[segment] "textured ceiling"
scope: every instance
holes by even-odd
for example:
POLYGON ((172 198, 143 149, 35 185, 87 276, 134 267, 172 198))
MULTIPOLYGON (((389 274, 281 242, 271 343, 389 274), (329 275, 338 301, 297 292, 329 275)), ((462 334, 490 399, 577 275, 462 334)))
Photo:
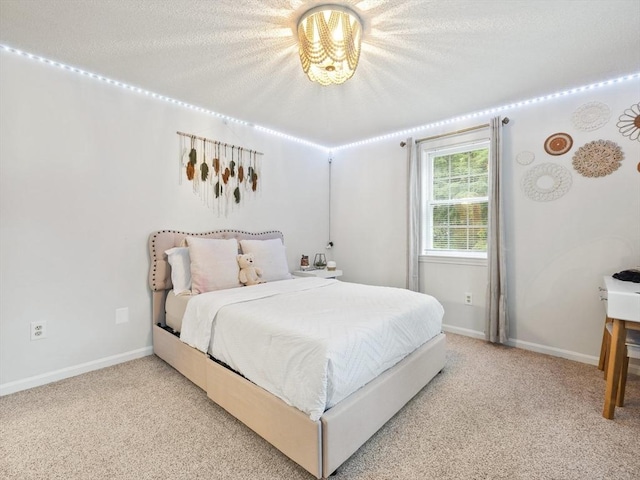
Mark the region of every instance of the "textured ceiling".
POLYGON ((640 71, 640 0, 405 0, 319 1, 285 0, 0 0, 0 43, 62 62, 226 115, 327 146, 335 146, 521 100, 640 71), (325 3, 349 4, 364 21, 363 47, 359 66, 353 78, 343 84, 323 87, 309 81, 301 70, 294 31, 298 19, 308 8, 325 3))

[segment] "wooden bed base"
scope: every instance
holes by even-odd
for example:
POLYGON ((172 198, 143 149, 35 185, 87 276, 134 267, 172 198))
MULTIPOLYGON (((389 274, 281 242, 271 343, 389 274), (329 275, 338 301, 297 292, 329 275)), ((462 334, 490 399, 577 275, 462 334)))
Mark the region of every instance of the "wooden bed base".
MULTIPOLYGON (((153 293, 153 352, 206 392, 211 399, 317 478, 326 478, 354 453, 380 428, 444 368, 446 351, 445 335, 440 334, 426 343, 399 363, 324 413, 319 421, 313 421, 304 413, 211 359, 206 355, 182 342, 177 336, 164 329, 164 302, 167 291, 166 282, 156 281, 160 270, 166 278, 168 269, 160 263, 165 250, 177 245, 185 233, 170 231, 154 232, 150 238, 150 251, 152 262, 150 277, 153 293), (166 246, 164 240, 170 235, 172 245, 166 246), (158 241, 158 234, 165 238, 158 241)), ((197 235, 220 239, 220 233, 238 235, 242 238, 256 238, 253 233, 225 231, 197 235)), ((280 232, 268 232, 257 237, 275 234, 281 236, 280 232)))

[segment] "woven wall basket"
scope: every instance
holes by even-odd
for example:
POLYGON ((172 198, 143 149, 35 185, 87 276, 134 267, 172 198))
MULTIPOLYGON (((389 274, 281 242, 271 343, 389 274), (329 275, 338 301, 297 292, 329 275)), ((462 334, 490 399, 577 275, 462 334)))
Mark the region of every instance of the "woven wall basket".
POLYGON ((607 140, 596 140, 588 143, 579 148, 573 156, 572 165, 577 172, 586 177, 602 177, 610 174, 619 168, 620 164, 624 157, 624 154, 619 146, 614 142, 607 140))

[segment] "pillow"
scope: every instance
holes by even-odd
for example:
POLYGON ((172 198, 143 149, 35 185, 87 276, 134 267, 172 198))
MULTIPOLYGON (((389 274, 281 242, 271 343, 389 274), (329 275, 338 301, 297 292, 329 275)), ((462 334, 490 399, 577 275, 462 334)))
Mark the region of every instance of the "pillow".
POLYGON ((236 239, 211 239, 187 237, 186 242, 189 249, 193 293, 200 293, 241 286, 239 279, 239 267, 236 257, 238 253, 238 243, 236 239))
POLYGON ((254 255, 254 266, 258 268, 262 269, 262 279, 267 282, 293 278, 292 277, 289 270, 285 252, 285 247, 280 239, 271 239, 267 240, 241 240, 240 243, 243 253, 250 253, 254 255))
POLYGON ((188 247, 175 247, 165 251, 166 252, 171 269, 171 279, 173 286, 174 295, 179 295, 187 293, 191 294, 191 273, 189 251, 188 247))

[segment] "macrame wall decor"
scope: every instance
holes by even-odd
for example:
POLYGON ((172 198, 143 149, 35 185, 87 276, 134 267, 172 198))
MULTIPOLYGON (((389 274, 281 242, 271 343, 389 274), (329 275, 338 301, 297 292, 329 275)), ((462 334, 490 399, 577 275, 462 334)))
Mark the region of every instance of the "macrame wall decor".
POLYGON ((571 173, 566 168, 554 163, 542 163, 528 170, 522 178, 521 185, 524 192, 530 199, 537 201, 543 202, 556 200, 566 194, 571 187, 572 183, 571 173))
POLYGON ((571 148, 573 144, 573 139, 569 134, 565 133, 555 133, 547 138, 544 143, 544 148, 547 153, 551 155, 557 156, 562 155, 568 152, 571 148))
POLYGON ((628 137, 632 140, 640 141, 640 103, 638 103, 625 110, 623 114, 618 118, 617 127, 622 135, 628 137))
POLYGON ((181 132, 177 132, 179 137, 180 167, 179 183, 185 178, 192 183, 193 192, 198 195, 207 206, 226 216, 249 195, 255 195, 261 182, 260 167, 261 162, 257 158, 264 154, 260 152, 181 132))
POLYGON ((519 153, 518 153, 516 157, 516 161, 521 165, 527 165, 531 164, 534 160, 535 159, 535 155, 533 152, 529 151, 523 151, 519 153))
POLYGON ((611 116, 611 111, 608 105, 601 102, 594 101, 582 105, 574 111, 571 120, 576 129, 584 131, 592 131, 600 128, 608 122, 611 116))
POLYGON ((607 140, 596 140, 588 143, 579 148, 575 153, 572 160, 572 165, 577 172, 586 177, 602 177, 610 174, 619 168, 621 162, 624 158, 624 154, 619 146, 614 142, 607 140))
MULTIPOLYGON (((543 202, 556 200, 566 194, 570 189, 573 181, 571 173, 566 167, 553 163, 542 163, 526 171, 521 180, 521 186, 525 195, 532 200, 543 202)), ((575 151, 572 157, 572 168, 583 177, 592 178, 604 177, 618 170, 624 158, 624 153, 619 145, 612 141, 600 139, 586 143, 575 151)), ((593 101, 581 105, 573 111, 570 120, 577 131, 589 132, 599 129, 608 123, 612 116, 611 107, 601 102, 593 101)), ((619 116, 616 126, 621 134, 633 141, 640 141, 640 103, 632 105, 619 116)), ((545 153, 557 157, 565 154, 572 149, 574 141, 570 133, 558 132, 547 137, 543 143, 545 153)), ((535 153, 528 151, 520 151, 516 157, 516 163, 526 166, 535 160, 535 153)), ((635 168, 640 174, 640 161, 635 168)))

